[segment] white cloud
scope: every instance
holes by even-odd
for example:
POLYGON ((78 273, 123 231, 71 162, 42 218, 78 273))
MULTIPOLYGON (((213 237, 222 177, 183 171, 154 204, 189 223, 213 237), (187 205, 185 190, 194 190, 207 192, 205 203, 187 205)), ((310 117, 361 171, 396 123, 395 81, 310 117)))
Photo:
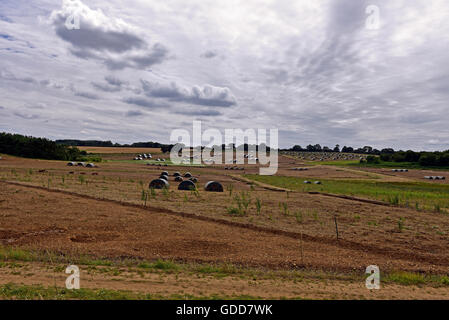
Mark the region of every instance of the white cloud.
POLYGON ((236 100, 229 88, 223 87, 215 87, 211 85, 198 86, 194 86, 190 88, 180 86, 174 82, 168 83, 149 82, 145 80, 141 80, 143 89, 146 95, 157 98, 166 98, 172 101, 183 102, 199 105, 217 107, 229 107, 236 104, 236 100))

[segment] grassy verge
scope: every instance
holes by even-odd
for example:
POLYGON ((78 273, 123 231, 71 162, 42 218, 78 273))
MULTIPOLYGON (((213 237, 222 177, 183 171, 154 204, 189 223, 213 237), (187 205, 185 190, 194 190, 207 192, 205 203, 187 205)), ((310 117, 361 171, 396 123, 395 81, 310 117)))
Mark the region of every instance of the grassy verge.
POLYGON ((6 299, 29 300, 70 300, 74 299, 79 300, 257 300, 262 298, 247 295, 235 296, 218 295, 204 296, 197 296, 186 294, 176 294, 165 296, 157 294, 145 294, 128 291, 119 290, 97 289, 89 289, 69 290, 64 288, 37 286, 39 285, 19 285, 10 283, 0 286, 0 298, 6 299))
MULTIPOLYGON (((73 264, 81 266, 89 266, 89 270, 95 270, 115 274, 120 268, 127 267, 136 272, 148 272, 172 274, 177 274, 181 273, 194 275, 210 276, 218 278, 235 277, 252 281, 261 280, 277 280, 298 282, 312 280, 326 281, 331 280, 354 282, 363 282, 368 275, 361 272, 339 273, 316 270, 274 270, 246 268, 229 264, 208 264, 182 263, 166 260, 147 261, 125 260, 116 261, 112 260, 91 258, 86 256, 75 258, 48 252, 43 253, 15 248, 0 247, 0 267, 7 267, 6 262, 20 262, 45 262, 54 265, 59 271, 64 270, 64 265, 73 264)), ((98 290, 88 290, 76 292, 53 288, 46 288, 35 286, 22 287, 13 285, 0 286, 0 297, 8 298, 15 297, 19 299, 33 299, 41 297, 47 299, 71 298, 76 299, 215 299, 246 299, 242 296, 236 297, 221 297, 211 296, 207 297, 179 296, 164 297, 160 296, 137 294, 124 291, 98 290), (27 294, 25 289, 30 290, 27 294)), ((382 284, 415 285, 428 285, 434 287, 449 286, 449 276, 443 275, 425 274, 406 272, 381 273, 381 280, 382 284)), ((245 297, 251 299, 255 297, 245 297)))
POLYGON ((402 272, 393 272, 385 275, 381 280, 385 283, 391 283, 403 285, 423 285, 444 286, 449 286, 449 277, 445 275, 427 275, 418 273, 402 272))
POLYGON ((345 274, 311 270, 275 270, 251 268, 224 263, 211 264, 201 263, 185 263, 168 260, 163 260, 147 261, 127 259, 114 260, 110 259, 102 259, 83 255, 77 256, 64 255, 51 252, 41 252, 0 246, 0 267, 2 262, 42 262, 52 264, 66 265, 73 264, 81 266, 86 266, 93 270, 97 267, 102 268, 106 267, 112 273, 113 269, 122 268, 129 268, 129 270, 171 274, 184 273, 207 276, 212 276, 216 278, 235 277, 252 280, 257 279, 261 280, 268 279, 278 279, 300 281, 305 278, 312 279, 327 279, 331 278, 335 280, 352 281, 363 279, 363 276, 357 273, 351 273, 345 274))
POLYGON ((364 180, 328 180, 307 178, 307 180, 314 181, 318 180, 323 183, 319 185, 311 184, 304 184, 305 178, 278 176, 245 175, 246 178, 278 187, 305 192, 311 192, 313 191, 345 195, 366 197, 372 199, 384 201, 393 204, 413 208, 420 210, 426 210, 440 212, 445 212, 449 205, 449 185, 437 184, 432 184, 424 182, 388 182, 364 180))

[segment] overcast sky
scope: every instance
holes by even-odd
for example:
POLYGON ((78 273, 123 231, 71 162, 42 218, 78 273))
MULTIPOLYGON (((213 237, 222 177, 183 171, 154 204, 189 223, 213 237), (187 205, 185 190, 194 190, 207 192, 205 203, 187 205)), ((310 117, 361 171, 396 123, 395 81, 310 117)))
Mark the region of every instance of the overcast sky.
POLYGON ((192 128, 192 120, 203 120, 203 128, 279 128, 280 147, 311 144, 387 147, 422 150, 449 149, 449 0, 272 0, 212 0, 82 0, 0 0, 0 130, 55 139, 69 138, 110 140, 122 143, 149 141, 169 142, 170 130, 180 128, 192 128), (366 29, 367 5, 377 5, 381 11, 379 29, 366 29), (80 17, 80 30, 69 30, 64 24, 74 12, 80 17))

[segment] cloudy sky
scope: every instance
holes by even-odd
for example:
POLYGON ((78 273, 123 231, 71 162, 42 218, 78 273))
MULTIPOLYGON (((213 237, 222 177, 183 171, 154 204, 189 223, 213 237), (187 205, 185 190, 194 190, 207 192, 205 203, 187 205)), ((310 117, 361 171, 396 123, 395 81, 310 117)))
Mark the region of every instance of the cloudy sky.
POLYGON ((180 128, 191 128, 193 120, 203 120, 203 128, 279 128, 280 147, 313 144, 388 147, 423 150, 449 149, 449 2, 445 0, 238 0, 178 0, 0 0, 0 130, 56 139, 66 138, 111 140, 122 143, 145 141, 169 142, 170 130, 180 128), (370 4, 380 8, 378 29, 366 28, 372 13, 365 10, 370 4), (67 18, 74 14, 79 17, 80 29, 69 30, 66 25, 67 18))

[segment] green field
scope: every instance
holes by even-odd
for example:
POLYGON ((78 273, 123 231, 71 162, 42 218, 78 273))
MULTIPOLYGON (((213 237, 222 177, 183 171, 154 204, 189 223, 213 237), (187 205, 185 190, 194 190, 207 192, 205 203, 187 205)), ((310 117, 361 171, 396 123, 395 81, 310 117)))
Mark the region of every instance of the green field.
POLYGON ((356 196, 383 201, 396 205, 411 207, 421 210, 428 210, 440 212, 445 212, 449 207, 449 185, 433 184, 422 182, 383 182, 376 180, 372 181, 368 180, 327 180, 321 179, 275 176, 247 175, 244 177, 260 182, 278 187, 305 192, 313 192, 313 191, 345 195, 356 196), (315 181, 320 180, 322 185, 308 184, 304 184, 304 180, 315 181))
POLYGON ((315 165, 325 165, 344 166, 362 168, 399 168, 410 169, 431 170, 449 170, 449 167, 441 166, 422 166, 416 162, 390 162, 380 161, 380 163, 361 163, 357 160, 340 160, 336 161, 311 162, 308 164, 315 165))

